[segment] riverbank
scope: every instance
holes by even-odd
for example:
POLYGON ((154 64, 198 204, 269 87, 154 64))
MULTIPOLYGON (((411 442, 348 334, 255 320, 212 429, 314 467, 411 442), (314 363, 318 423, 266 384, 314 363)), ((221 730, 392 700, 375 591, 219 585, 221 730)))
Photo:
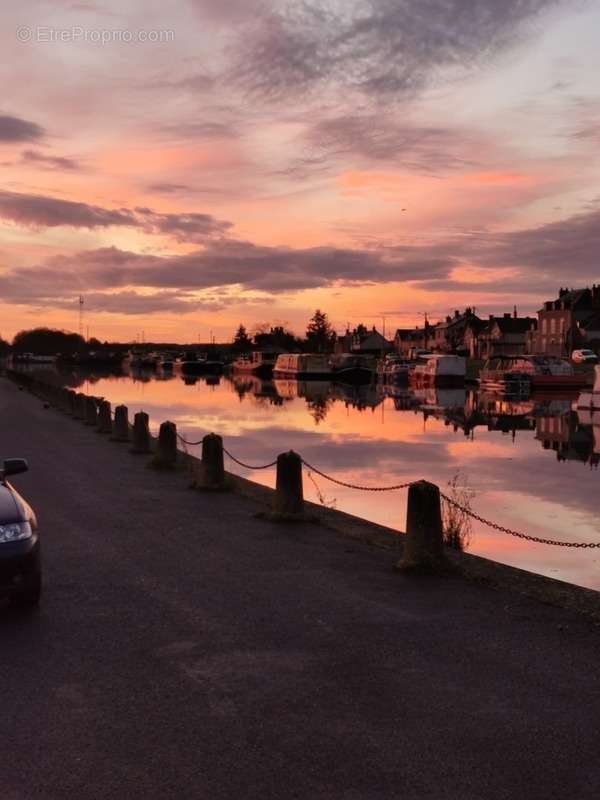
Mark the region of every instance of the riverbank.
POLYGON ((0 613, 3 668, 1 733, 3 790, 12 799, 117 796, 153 798, 359 798, 594 797, 599 768, 592 731, 600 710, 599 647, 597 628, 571 611, 542 604, 511 591, 490 589, 458 578, 412 578, 392 572, 397 553, 335 534, 316 524, 277 525, 256 517, 262 501, 233 492, 204 494, 188 489, 185 473, 147 470, 146 460, 50 408, 6 381, 0 381, 0 406, 3 455, 28 456, 32 471, 14 481, 37 510, 44 535, 45 592, 41 613, 27 621, 0 613), (22 752, 32 754, 24 771, 22 752))

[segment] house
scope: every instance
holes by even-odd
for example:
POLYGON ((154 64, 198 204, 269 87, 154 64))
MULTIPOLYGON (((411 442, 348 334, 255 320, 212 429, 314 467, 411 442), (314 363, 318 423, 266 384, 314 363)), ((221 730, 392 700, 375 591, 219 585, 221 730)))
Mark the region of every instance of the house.
POLYGON ((396 352, 404 358, 408 358, 411 352, 415 349, 429 350, 432 346, 434 338, 434 327, 427 322, 423 328, 398 329, 395 335, 393 345, 396 352))
POLYGON ((517 356, 528 352, 528 341, 529 333, 535 330, 537 323, 536 319, 532 317, 518 317, 516 306, 513 314, 507 313, 500 317, 491 315, 489 319, 480 329, 476 339, 470 342, 470 357, 481 359, 487 359, 499 356, 517 356))
POLYGON ((389 341, 380 333, 374 327, 370 330, 361 325, 352 331, 348 328, 344 335, 338 337, 335 346, 335 353, 339 354, 344 353, 358 353, 368 355, 378 355, 389 352, 393 349, 393 344, 389 341))
POLYGON ((576 289, 561 288, 557 300, 547 301, 539 311, 537 330, 530 332, 528 339, 529 352, 562 357, 569 357, 574 348, 589 346, 590 342, 600 339, 600 286, 594 285, 590 288, 576 289))
POLYGON ((434 333, 433 349, 437 352, 444 353, 465 353, 465 333, 470 324, 479 319, 475 314, 472 308, 468 308, 461 314, 457 309, 453 316, 447 316, 444 322, 440 322, 435 326, 434 333))

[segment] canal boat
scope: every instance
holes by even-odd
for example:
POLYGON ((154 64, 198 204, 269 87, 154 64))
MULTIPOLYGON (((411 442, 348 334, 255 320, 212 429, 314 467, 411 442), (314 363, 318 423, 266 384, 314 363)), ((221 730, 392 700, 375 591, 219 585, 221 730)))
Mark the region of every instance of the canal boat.
POLYGON ((245 373, 249 373, 267 379, 272 376, 274 367, 277 359, 280 354, 279 352, 258 351, 254 351, 248 354, 244 354, 232 362, 232 368, 234 372, 245 373))
POLYGON ((581 409, 600 413, 600 366, 595 366, 595 381, 592 390, 581 392, 576 402, 575 408, 578 412, 581 409))
POLYGON ((332 380, 332 371, 329 365, 328 355, 322 354, 280 354, 277 359, 273 371, 274 377, 281 378, 286 378, 316 380, 323 379, 332 380))
POLYGON ((349 353, 343 353, 332 356, 330 360, 330 366, 332 373, 332 380, 343 383, 354 384, 366 384, 371 382, 373 375, 373 360, 367 356, 349 353))
POLYGON ((453 355, 432 354, 421 357, 415 364, 410 367, 408 377, 409 383, 413 386, 421 387, 436 386, 443 387, 463 385, 466 377, 466 359, 460 356, 453 355))
POLYGON ((211 359, 205 354, 199 355, 194 352, 185 352, 180 364, 182 374, 187 375, 221 374, 224 366, 222 361, 215 359, 211 359))
POLYGON ((479 381, 480 386, 489 391, 498 391, 506 393, 518 393, 522 394, 539 389, 549 389, 574 388, 587 385, 589 381, 586 375, 576 373, 572 365, 567 361, 558 357, 537 355, 523 355, 521 356, 506 356, 494 358, 487 361, 481 371, 479 381))
POLYGON ((408 375, 410 367, 409 362, 397 355, 389 355, 378 362, 376 371, 378 380, 387 383, 406 383, 408 379, 408 375))

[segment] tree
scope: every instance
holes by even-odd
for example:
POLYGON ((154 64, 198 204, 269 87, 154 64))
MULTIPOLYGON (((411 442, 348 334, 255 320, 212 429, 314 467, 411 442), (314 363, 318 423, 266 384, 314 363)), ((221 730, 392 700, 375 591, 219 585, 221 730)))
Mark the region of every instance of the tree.
POLYGON ((323 353, 331 351, 335 342, 336 335, 332 328, 326 313, 317 309, 309 322, 307 327, 306 338, 309 349, 315 352, 323 353))
POLYGON ((252 348, 252 341, 244 325, 240 323, 233 340, 234 349, 238 352, 246 352, 252 348))
POLYGON ((17 352, 30 352, 41 355, 71 354, 85 350, 85 340, 79 334, 41 327, 30 330, 21 331, 15 335, 13 342, 13 349, 17 352))
POLYGON ((278 324, 271 326, 268 324, 261 324, 255 329, 254 338, 254 342, 257 348, 263 350, 281 350, 291 352, 301 349, 301 341, 288 329, 282 324, 278 324))
POLYGON ((10 347, 9 343, 0 336, 0 358, 5 357, 10 351, 10 347))

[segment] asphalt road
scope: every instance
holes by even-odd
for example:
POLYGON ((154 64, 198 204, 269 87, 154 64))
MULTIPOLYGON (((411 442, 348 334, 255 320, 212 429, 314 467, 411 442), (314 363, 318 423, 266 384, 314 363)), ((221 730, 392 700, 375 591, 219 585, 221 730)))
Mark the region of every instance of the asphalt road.
POLYGON ((378 800, 382 798, 512 798, 597 798, 600 790, 598 727, 600 716, 600 629, 564 611, 453 579, 413 579, 393 573, 389 556, 312 525, 287 527, 255 519, 251 501, 231 494, 207 495, 188 490, 184 477, 148 471, 144 460, 52 409, 0 379, 0 457, 25 456, 32 470, 13 481, 37 510, 44 534, 45 590, 41 612, 25 619, 0 608, 0 795, 3 800, 122 798, 244 798, 378 800))

